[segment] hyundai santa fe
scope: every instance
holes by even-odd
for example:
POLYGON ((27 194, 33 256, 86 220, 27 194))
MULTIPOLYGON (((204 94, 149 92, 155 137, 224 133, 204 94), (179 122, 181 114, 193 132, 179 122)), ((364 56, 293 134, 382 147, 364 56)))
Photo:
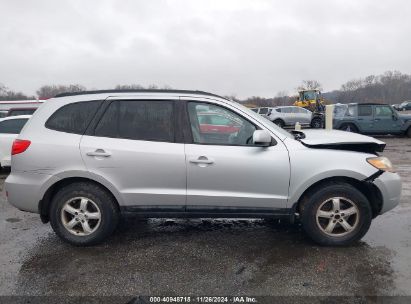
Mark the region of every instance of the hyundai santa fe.
POLYGON ((75 245, 92 245, 103 241, 114 231, 122 213, 131 212, 146 218, 171 218, 186 217, 209 218, 279 218, 301 223, 306 233, 316 242, 323 245, 346 245, 361 239, 369 229, 372 219, 395 207, 400 201, 401 181, 388 159, 378 154, 383 151, 385 143, 370 137, 336 130, 307 130, 289 133, 263 117, 239 104, 213 94, 196 91, 141 91, 100 91, 63 94, 47 101, 34 113, 12 145, 12 170, 5 183, 6 194, 9 202, 20 210, 38 213, 44 223, 50 222, 55 233, 65 241, 75 245), (204 121, 207 116, 217 116, 218 126, 212 128, 213 120, 204 121))

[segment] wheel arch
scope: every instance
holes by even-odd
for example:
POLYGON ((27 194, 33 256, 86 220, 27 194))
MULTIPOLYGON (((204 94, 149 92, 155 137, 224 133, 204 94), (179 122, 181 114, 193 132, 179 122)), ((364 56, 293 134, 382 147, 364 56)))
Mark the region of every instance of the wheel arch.
POLYGON ((286 125, 285 120, 279 117, 276 118, 271 121, 274 123, 276 122, 274 121, 279 121, 285 126, 286 125))
POLYGON ((293 208, 296 213, 300 213, 306 197, 312 192, 318 188, 329 184, 336 183, 346 183, 351 185, 365 195, 369 201, 371 206, 373 218, 375 218, 380 212, 382 208, 383 204, 383 200, 381 191, 371 181, 359 180, 351 177, 341 176, 336 177, 331 177, 325 178, 314 183, 307 188, 300 196, 295 204, 293 208))
POLYGON ((356 121, 344 121, 340 123, 338 127, 339 130, 343 125, 352 125, 360 132, 362 132, 362 130, 359 125, 356 121))
POLYGON ((42 222, 45 223, 49 222, 49 212, 52 199, 59 189, 63 187, 74 183, 81 182, 85 182, 94 184, 98 186, 111 195, 117 204, 118 208, 120 205, 120 198, 118 194, 110 190, 111 187, 101 182, 91 178, 87 177, 81 177, 75 176, 77 177, 66 177, 59 180, 52 184, 45 192, 42 198, 39 202, 38 209, 42 222))

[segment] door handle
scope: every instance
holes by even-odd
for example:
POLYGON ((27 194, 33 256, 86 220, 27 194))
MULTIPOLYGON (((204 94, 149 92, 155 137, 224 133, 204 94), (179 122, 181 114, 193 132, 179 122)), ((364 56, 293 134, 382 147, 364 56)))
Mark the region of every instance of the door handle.
POLYGON ((104 151, 106 150, 101 149, 97 149, 94 151, 90 151, 86 153, 87 156, 102 157, 107 157, 111 156, 111 153, 104 151))
POLYGON ((199 164, 213 164, 214 162, 214 160, 210 159, 205 156, 200 156, 197 158, 190 158, 189 161, 190 163, 199 164))

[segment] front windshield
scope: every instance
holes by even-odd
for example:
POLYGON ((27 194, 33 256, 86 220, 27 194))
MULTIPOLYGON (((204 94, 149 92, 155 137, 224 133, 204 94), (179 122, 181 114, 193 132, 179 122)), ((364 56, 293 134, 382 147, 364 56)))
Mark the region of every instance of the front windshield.
MULTIPOLYGON (((284 136, 284 137, 293 138, 294 140, 294 136, 271 121, 262 117, 262 116, 258 114, 246 107, 238 103, 235 103, 236 107, 243 111, 260 122, 261 122, 265 125, 270 129, 274 129, 274 131, 284 136)), ((282 140, 284 139, 283 137, 282 140)))
POLYGON ((305 91, 300 93, 302 93, 302 100, 315 100, 317 96, 317 93, 314 91, 305 91))

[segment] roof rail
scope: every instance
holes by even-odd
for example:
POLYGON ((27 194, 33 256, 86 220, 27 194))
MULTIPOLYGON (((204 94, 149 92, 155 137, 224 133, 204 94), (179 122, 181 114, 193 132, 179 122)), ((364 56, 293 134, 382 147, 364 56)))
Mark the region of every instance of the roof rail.
POLYGON ((83 95, 95 94, 118 93, 167 93, 188 94, 197 94, 211 96, 220 98, 227 99, 227 98, 214 94, 202 91, 194 90, 181 90, 159 89, 113 89, 111 90, 98 90, 88 91, 70 92, 60 93, 54 96, 55 98, 72 96, 83 95))

